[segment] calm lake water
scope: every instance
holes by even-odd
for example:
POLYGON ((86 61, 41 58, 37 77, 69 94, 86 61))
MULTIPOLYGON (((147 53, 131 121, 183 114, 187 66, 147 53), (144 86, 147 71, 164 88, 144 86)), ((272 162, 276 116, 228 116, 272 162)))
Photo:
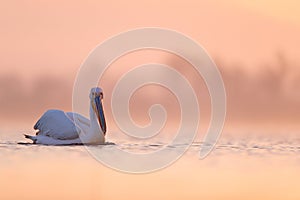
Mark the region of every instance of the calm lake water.
MULTIPOLYGON (((170 166, 154 173, 142 174, 131 174, 119 172, 103 165, 93 158, 87 151, 84 146, 57 146, 21 145, 16 143, 20 141, 26 141, 20 136, 13 136, 10 140, 7 136, 0 141, 0 154, 1 158, 0 171, 0 177, 1 199, 127 199, 263 199, 300 199, 300 137, 281 137, 241 137, 237 138, 226 136, 220 139, 215 149, 209 156, 201 161, 198 156, 202 143, 193 143, 189 150, 180 159, 170 166)), ((164 148, 165 144, 160 142, 142 143, 127 141, 114 141, 118 148, 133 152, 146 153, 164 148)), ((111 145, 94 147, 102 150, 113 154, 111 145)), ((171 146, 169 151, 176 151, 177 146, 171 146)))

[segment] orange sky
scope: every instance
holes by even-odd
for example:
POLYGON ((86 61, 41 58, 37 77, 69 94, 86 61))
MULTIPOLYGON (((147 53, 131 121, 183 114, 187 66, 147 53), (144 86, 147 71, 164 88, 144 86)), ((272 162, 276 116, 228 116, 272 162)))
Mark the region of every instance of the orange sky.
POLYGON ((31 74, 49 73, 54 74, 67 76, 68 74, 73 78, 80 64, 95 46, 110 36, 129 29, 146 26, 164 27, 174 29, 190 36, 196 40, 206 48, 210 54, 230 63, 240 62, 247 64, 249 68, 265 62, 271 62, 278 51, 282 51, 292 60, 298 60, 298 48, 300 43, 299 8, 299 2, 290 0, 284 1, 284 5, 279 1, 239 1, 235 0, 227 1, 216 0, 210 1, 142 1, 131 0, 127 1, 89 1, 84 3, 71 1, 52 1, 48 2, 32 1, 1 1, 0 12, 1 35, 0 40, 1 46, 0 50, 1 58, 0 63, 1 71, 17 72, 27 77, 31 74))
POLYGON ((173 29, 192 37, 199 43, 203 45, 216 61, 224 76, 229 100, 229 119, 240 118, 241 109, 250 108, 248 112, 250 119, 263 113, 268 114, 276 108, 275 116, 291 116, 295 121, 299 115, 294 109, 300 97, 292 91, 298 88, 299 70, 300 23, 299 11, 300 3, 292 0, 278 1, 267 0, 253 1, 248 0, 176 1, 162 1, 158 0, 146 1, 131 0, 127 1, 62 1, 12 1, 0 2, 0 94, 2 118, 12 111, 8 119, 13 119, 22 112, 25 116, 30 110, 31 116, 28 120, 33 121, 35 116, 48 108, 55 107, 66 109, 71 109, 71 88, 78 69, 91 50, 98 44, 111 36, 127 30, 139 27, 152 26, 173 29), (275 94, 279 95, 276 102, 265 108, 273 98, 275 94), (252 98, 245 97, 244 92, 245 88, 249 89, 252 98), (283 109, 286 104, 292 105, 287 111, 283 109), (282 65, 287 72, 282 75, 282 65), (16 101, 17 97, 21 97, 22 103, 16 101), (278 92, 278 86, 284 88, 278 92), (41 91, 48 94, 41 95, 41 91))

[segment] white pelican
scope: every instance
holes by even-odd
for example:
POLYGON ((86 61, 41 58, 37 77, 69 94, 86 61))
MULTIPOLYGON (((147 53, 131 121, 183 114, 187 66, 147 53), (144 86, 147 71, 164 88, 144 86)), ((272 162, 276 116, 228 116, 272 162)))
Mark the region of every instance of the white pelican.
POLYGON ((24 134, 25 138, 31 139, 35 144, 56 145, 86 144, 105 144, 106 124, 103 110, 102 101, 103 97, 103 93, 102 89, 97 87, 98 88, 92 88, 89 96, 90 100, 90 120, 77 113, 67 112, 66 113, 60 110, 49 110, 45 112, 35 125, 33 129, 38 130, 35 136, 28 135, 24 134), (74 122, 75 120, 76 117, 76 123, 74 122))

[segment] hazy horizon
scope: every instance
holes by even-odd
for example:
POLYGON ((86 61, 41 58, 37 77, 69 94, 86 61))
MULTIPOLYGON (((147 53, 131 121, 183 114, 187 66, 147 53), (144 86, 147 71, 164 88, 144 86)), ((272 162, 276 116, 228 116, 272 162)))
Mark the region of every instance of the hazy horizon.
MULTIPOLYGON (((141 27, 160 27, 176 30, 192 38, 204 47, 217 64, 222 74, 227 92, 228 108, 226 125, 251 127, 260 126, 289 127, 293 126, 298 127, 297 122, 300 116, 297 110, 300 104, 299 86, 300 74, 300 61, 298 55, 300 43, 300 18, 296 8, 300 3, 291 0, 285 1, 285 8, 281 6, 280 1, 274 1, 264 0, 259 2, 230 0, 230 1, 215 0, 207 2, 199 1, 161 1, 142 2, 131 0, 125 3, 113 1, 106 2, 90 1, 84 4, 71 1, 33 2, 29 1, 25 2, 14 1, 2 2, 0 8, 1 24, 0 40, 1 44, 0 51, 1 56, 0 63, 0 128, 5 130, 17 125, 31 127, 45 110, 53 108, 71 111, 72 107, 72 86, 81 64, 95 46, 112 36, 121 32, 141 27)), ((134 53, 127 58, 122 58, 114 64, 113 69, 106 74, 105 81, 100 82, 108 97, 111 92, 112 86, 118 76, 125 72, 124 68, 129 69, 135 65, 145 62, 158 61, 172 65, 178 70, 186 75, 199 91, 198 96, 205 119, 209 119, 209 98, 203 82, 195 80, 195 76, 185 63, 169 55, 146 51, 134 53)), ((173 111, 177 104, 167 92, 157 88, 150 88, 148 92, 138 92, 131 108, 132 113, 139 121, 147 120, 146 109, 153 100, 145 101, 145 97, 161 100, 171 112, 171 117, 175 116, 178 111, 173 111), (172 101, 165 101, 164 94, 172 101)), ((110 116, 109 97, 104 104, 109 120, 110 116)))

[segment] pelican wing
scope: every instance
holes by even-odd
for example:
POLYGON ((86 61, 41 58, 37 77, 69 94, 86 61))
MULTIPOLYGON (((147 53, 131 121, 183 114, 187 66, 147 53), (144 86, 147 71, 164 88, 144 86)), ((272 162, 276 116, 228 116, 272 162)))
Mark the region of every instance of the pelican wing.
POLYGON ((68 139, 74 139, 79 137, 78 135, 80 130, 76 126, 72 120, 67 116, 65 112, 58 110, 48 110, 48 111, 44 113, 40 119, 37 122, 34 127, 34 129, 39 130, 38 135, 42 135, 57 139, 65 140, 68 139))
POLYGON ((66 114, 75 125, 76 123, 76 127, 79 127, 82 134, 87 134, 90 128, 90 120, 83 116, 77 113, 70 112, 66 112, 66 114))
POLYGON ((70 112, 66 112, 66 114, 70 119, 71 121, 75 123, 76 122, 74 122, 76 118, 77 122, 78 123, 83 124, 89 127, 90 125, 90 120, 83 116, 77 113, 70 112))

